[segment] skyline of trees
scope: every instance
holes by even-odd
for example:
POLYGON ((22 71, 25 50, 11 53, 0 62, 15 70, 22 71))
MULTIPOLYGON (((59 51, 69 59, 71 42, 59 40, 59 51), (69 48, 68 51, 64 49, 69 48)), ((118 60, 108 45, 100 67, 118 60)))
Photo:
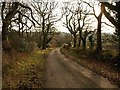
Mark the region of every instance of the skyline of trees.
MULTIPOLYGON (((119 6, 119 3, 116 3, 116 6, 111 4, 102 2, 96 2, 98 1, 92 2, 88 2, 79 0, 79 1, 68 2, 60 4, 62 5, 61 7, 55 2, 37 2, 29 4, 22 3, 18 2, 2 2, 1 7, 2 30, 3 49, 6 44, 10 49, 11 47, 9 41, 9 33, 14 27, 14 31, 16 31, 21 38, 24 38, 23 32, 25 34, 28 41, 27 42, 30 42, 30 38, 29 41, 28 38, 32 31, 37 32, 36 35, 39 36, 39 44, 38 46, 43 49, 46 49, 46 45, 51 41, 54 36, 54 34, 57 30, 58 31, 56 26, 55 24, 60 21, 63 22, 64 27, 66 27, 70 33, 72 37, 70 45, 71 43, 72 45, 70 46, 77 47, 82 47, 82 49, 86 49, 86 45, 88 38, 92 49, 92 47, 94 43, 93 40, 95 36, 96 38, 96 52, 101 52, 102 50, 102 42, 101 44, 102 39, 101 35, 103 28, 103 22, 107 25, 105 26, 113 26, 109 24, 111 21, 112 25, 113 24, 114 27, 118 28, 119 25, 115 24, 118 22, 116 22, 118 14, 115 16, 111 17, 108 15, 108 11, 115 13, 120 11, 116 11, 115 7, 119 6), (103 19, 103 17, 109 20, 109 22, 107 22, 103 21, 103 19), (60 11, 55 13, 55 12, 58 8, 58 6, 60 11), (99 7, 97 12, 96 6, 96 5, 99 7), (95 25, 93 25, 96 21, 96 28, 95 25), (36 30, 36 27, 38 27, 38 30, 36 30), (108 7, 108 9, 104 8, 107 7, 108 7), (110 6, 111 5, 111 8, 109 8, 110 6)), ((118 32, 119 35, 119 29, 117 32, 118 32)), ((118 34, 118 38, 119 40, 119 36, 118 34)))

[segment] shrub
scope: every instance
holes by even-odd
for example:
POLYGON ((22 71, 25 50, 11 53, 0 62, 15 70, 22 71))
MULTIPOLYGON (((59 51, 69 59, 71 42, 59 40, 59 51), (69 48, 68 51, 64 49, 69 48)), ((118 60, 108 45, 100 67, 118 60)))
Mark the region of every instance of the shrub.
POLYGON ((103 50, 101 54, 99 54, 98 60, 107 61, 105 62, 110 62, 112 58, 113 57, 111 52, 108 50, 104 50, 104 52, 103 50))
POLYGON ((9 37, 9 39, 12 49, 14 49, 18 51, 26 51, 27 47, 27 43, 26 43, 24 38, 20 37, 17 33, 18 32, 13 31, 15 32, 10 32, 9 37))
POLYGON ((37 46, 37 43, 35 42, 30 42, 29 44, 28 42, 27 49, 28 52, 34 52, 32 51, 36 50, 37 46))
POLYGON ((46 48, 50 48, 51 46, 51 44, 46 44, 46 48))
POLYGON ((70 48, 68 44, 64 43, 63 48, 68 49, 70 48))
POLYGON ((115 69, 119 71, 120 73, 120 56, 116 55, 118 56, 113 57, 112 60, 114 64, 115 69))

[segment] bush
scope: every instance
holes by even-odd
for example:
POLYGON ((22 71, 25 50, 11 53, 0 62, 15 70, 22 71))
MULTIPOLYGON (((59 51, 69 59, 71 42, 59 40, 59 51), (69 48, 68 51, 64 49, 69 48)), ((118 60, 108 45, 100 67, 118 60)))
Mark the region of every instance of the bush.
POLYGON ((32 51, 36 50, 37 46, 37 43, 35 42, 30 42, 29 44, 28 42, 27 49, 28 52, 34 52, 32 51))
POLYGON ((17 31, 14 31, 13 29, 13 31, 9 33, 9 38, 10 44, 12 49, 15 50, 22 52, 31 52, 35 50, 37 46, 37 43, 35 42, 26 42, 28 41, 24 39, 26 38, 22 38, 22 37, 18 35, 17 31))
POLYGON ((114 64, 115 69, 119 71, 120 73, 120 56, 118 55, 114 57, 113 56, 112 60, 114 64))
POLYGON ((79 48, 71 48, 73 49, 69 49, 68 52, 77 57, 82 58, 86 58, 99 60, 109 62, 111 62, 112 56, 113 58, 112 52, 108 51, 110 50, 105 50, 100 53, 96 53, 96 50, 92 50, 88 49, 84 50, 79 48))
POLYGON ((46 44, 46 48, 50 48, 51 46, 51 44, 46 44))
POLYGON ((14 49, 18 51, 26 51, 27 49, 27 43, 26 43, 24 38, 20 37, 17 33, 18 32, 12 31, 14 32, 10 32, 9 37, 9 39, 12 49, 14 49))
POLYGON ((107 62, 111 62, 112 57, 113 57, 111 52, 108 50, 104 50, 104 52, 103 50, 101 54, 99 54, 98 59, 99 60, 106 61, 107 62))
POLYGON ((70 49, 70 46, 68 44, 64 43, 63 48, 68 49, 70 49))

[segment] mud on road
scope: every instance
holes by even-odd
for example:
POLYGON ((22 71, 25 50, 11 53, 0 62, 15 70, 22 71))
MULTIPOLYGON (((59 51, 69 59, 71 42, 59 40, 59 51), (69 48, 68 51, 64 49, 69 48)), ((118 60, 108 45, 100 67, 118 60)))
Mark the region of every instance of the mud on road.
POLYGON ((59 49, 54 49, 56 50, 51 51, 48 56, 47 58, 46 65, 46 72, 45 79, 44 88, 117 88, 117 87, 113 85, 105 78, 86 68, 67 58, 62 54, 61 54, 59 49))

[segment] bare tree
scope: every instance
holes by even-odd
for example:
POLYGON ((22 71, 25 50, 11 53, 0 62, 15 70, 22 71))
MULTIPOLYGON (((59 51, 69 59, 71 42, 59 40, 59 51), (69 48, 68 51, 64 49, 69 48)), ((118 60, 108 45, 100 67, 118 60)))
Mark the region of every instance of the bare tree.
POLYGON ((79 48, 82 40, 82 46, 84 50, 86 47, 86 41, 87 37, 92 31, 89 29, 89 30, 87 29, 90 28, 89 25, 91 22, 91 18, 89 18, 90 9, 89 11, 87 6, 85 9, 84 4, 83 2, 78 2, 77 5, 78 3, 77 16, 78 25, 77 29, 79 33, 78 44, 78 46, 79 48))
POLYGON ((63 24, 68 28, 69 32, 73 35, 73 38, 74 42, 73 40, 74 44, 73 47, 75 47, 77 42, 77 35, 76 37, 77 33, 79 33, 78 44, 77 46, 80 47, 81 41, 82 40, 83 42, 82 34, 83 28, 86 27, 86 26, 90 20, 90 18, 88 21, 87 16, 89 14, 89 10, 86 8, 84 8, 84 6, 82 2, 83 1, 78 1, 76 4, 76 6, 72 5, 74 6, 71 5, 69 8, 69 4, 71 3, 67 3, 65 7, 64 6, 63 10, 66 14, 65 15, 66 19, 66 23, 63 24))
POLYGON ((104 5, 103 10, 104 14, 109 21, 116 27, 116 29, 118 40, 117 39, 118 43, 118 50, 119 48, 118 53, 119 51, 118 56, 120 56, 120 1, 117 2, 115 2, 115 5, 111 4, 108 2, 100 2, 104 5), (105 7, 109 7, 107 8, 111 10, 115 13, 115 19, 114 17, 114 16, 113 16, 107 11, 105 7))
POLYGON ((95 32, 88 29, 91 29, 89 25, 88 26, 84 28, 84 32, 83 30, 80 36, 80 37, 82 41, 82 49, 86 49, 86 42, 88 35, 89 37, 92 36, 94 33, 95 32))
MULTIPOLYGON (((73 37, 73 47, 76 47, 77 37, 76 35, 78 31, 77 28, 76 14, 73 10, 70 10, 72 9, 66 6, 67 7, 63 8, 65 14, 66 11, 65 17, 66 19, 66 23, 63 24, 67 27, 67 28, 73 37)), ((74 9, 74 8, 73 7, 73 9, 74 9)))
POLYGON ((41 27, 42 37, 42 49, 45 49, 46 48, 46 44, 48 44, 51 40, 53 37, 55 30, 54 28, 53 30, 54 23, 58 21, 62 18, 62 16, 58 18, 56 17, 59 15, 54 15, 53 12, 56 8, 57 7, 57 3, 55 2, 39 2, 41 3, 36 3, 32 4, 33 7, 37 13, 39 18, 40 18, 40 21, 38 25, 41 27))
POLYGON ((8 32, 9 29, 8 29, 11 24, 12 19, 16 16, 15 15, 19 13, 21 15, 25 17, 30 20, 33 24, 35 26, 34 20, 35 21, 37 22, 32 15, 32 9, 26 5, 22 4, 18 2, 2 2, 1 12, 2 24, 2 35, 3 45, 3 49, 5 49, 4 45, 5 47, 6 43, 9 47, 8 34, 9 30, 8 32), (21 12, 20 11, 19 7, 20 8, 28 9, 30 11, 31 17, 33 20, 32 20, 27 16, 21 12))
POLYGON ((92 3, 92 6, 89 2, 85 2, 85 1, 83 2, 90 6, 93 10, 93 14, 92 12, 91 15, 94 15, 97 20, 98 23, 97 28, 97 41, 96 52, 98 52, 98 53, 102 51, 102 47, 101 38, 101 23, 103 22, 101 22, 103 11, 103 4, 100 4, 100 12, 98 16, 96 15, 95 10, 95 4, 94 3, 96 2, 92 3))

